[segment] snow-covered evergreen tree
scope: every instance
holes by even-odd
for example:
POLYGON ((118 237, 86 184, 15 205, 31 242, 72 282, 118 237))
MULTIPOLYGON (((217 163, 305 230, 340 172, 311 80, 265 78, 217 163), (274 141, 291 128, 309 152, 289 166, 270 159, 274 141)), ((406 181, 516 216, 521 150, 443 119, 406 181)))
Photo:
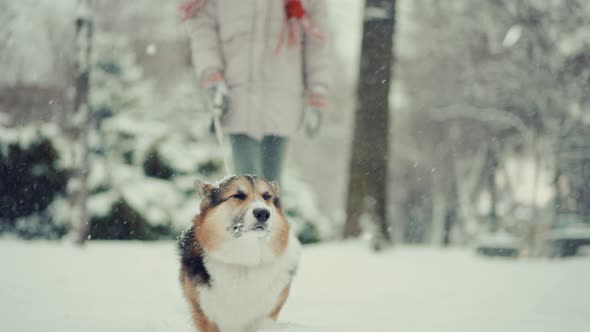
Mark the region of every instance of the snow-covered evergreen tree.
POLYGON ((91 236, 102 238, 129 238, 152 239, 162 237, 170 237, 190 221, 198 205, 193 189, 194 175, 209 176, 219 175, 220 165, 219 153, 207 136, 206 123, 205 115, 194 112, 190 115, 184 112, 188 105, 197 105, 196 94, 180 90, 177 95, 171 97, 172 102, 161 102, 156 99, 153 84, 145 79, 126 40, 122 37, 102 34, 96 36, 91 98, 94 129, 91 136, 92 153, 91 158, 89 207, 92 218, 91 236))

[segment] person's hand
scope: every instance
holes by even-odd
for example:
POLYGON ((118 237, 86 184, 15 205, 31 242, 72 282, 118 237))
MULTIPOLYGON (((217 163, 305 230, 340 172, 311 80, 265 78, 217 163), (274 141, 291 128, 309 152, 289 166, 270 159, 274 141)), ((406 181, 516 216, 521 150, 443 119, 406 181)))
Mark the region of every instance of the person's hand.
POLYGON ((203 84, 210 108, 214 116, 221 118, 229 109, 230 101, 229 94, 229 90, 222 74, 216 71, 211 73, 205 77, 203 84))
POLYGON ((323 111, 327 108, 328 104, 327 99, 324 94, 316 93, 312 93, 308 96, 306 106, 304 112, 304 116, 305 130, 307 137, 312 138, 316 137, 321 127, 323 119, 323 111))

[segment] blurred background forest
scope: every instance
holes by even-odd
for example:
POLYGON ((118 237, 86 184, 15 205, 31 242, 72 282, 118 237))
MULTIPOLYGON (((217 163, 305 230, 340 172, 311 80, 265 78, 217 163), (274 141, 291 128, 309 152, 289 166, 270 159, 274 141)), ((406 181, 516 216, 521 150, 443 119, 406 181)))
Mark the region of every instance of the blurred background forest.
MULTIPOLYGON (((590 204, 590 3, 584 0, 397 1, 388 133, 364 144, 388 147, 386 177, 374 175, 386 190, 383 228, 376 227, 370 202, 363 205, 354 219, 346 212, 350 194, 351 146, 359 104, 357 100, 363 21, 363 0, 329 0, 330 31, 333 62, 332 111, 327 115, 320 136, 312 141, 301 136, 291 143, 284 188, 287 211, 303 243, 363 235, 375 240, 386 236, 394 243, 417 243, 435 245, 480 246, 483 250, 501 248, 506 255, 544 254, 547 239, 560 240, 556 254, 563 255, 589 242, 590 204)), ((78 184, 73 171, 81 133, 75 131, 81 122, 87 123, 89 238, 94 239, 171 239, 188 226, 199 204, 192 185, 195 178, 217 179, 223 175, 222 154, 209 130, 209 115, 202 105, 191 66, 188 40, 176 13, 177 1, 94 1, 88 119, 81 119, 74 111, 76 63, 76 0, 0 0, 0 232, 24 238, 62 238, 75 227, 76 211, 71 210, 67 191, 78 184)))

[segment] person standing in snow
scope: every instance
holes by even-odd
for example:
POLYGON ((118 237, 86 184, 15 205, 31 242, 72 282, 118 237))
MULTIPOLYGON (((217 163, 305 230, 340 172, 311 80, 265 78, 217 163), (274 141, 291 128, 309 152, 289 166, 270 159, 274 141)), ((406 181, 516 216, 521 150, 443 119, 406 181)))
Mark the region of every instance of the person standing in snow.
POLYGON ((223 132, 230 137, 236 174, 256 174, 279 183, 288 140, 303 124, 309 137, 315 136, 320 126, 322 114, 327 107, 329 68, 328 48, 325 35, 327 28, 326 0, 254 0, 250 1, 222 0, 188 0, 180 8, 183 19, 187 27, 191 43, 193 67, 209 101, 216 95, 222 94, 226 97, 221 117, 223 132))

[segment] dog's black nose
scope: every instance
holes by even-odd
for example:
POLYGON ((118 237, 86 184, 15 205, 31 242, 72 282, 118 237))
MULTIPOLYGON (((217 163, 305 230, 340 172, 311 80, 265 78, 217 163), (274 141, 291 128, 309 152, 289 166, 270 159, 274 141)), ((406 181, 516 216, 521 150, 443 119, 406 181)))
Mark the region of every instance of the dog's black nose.
POLYGON ((253 209, 253 214, 257 221, 260 222, 265 222, 269 219, 270 215, 270 211, 266 209, 263 208, 253 209))

